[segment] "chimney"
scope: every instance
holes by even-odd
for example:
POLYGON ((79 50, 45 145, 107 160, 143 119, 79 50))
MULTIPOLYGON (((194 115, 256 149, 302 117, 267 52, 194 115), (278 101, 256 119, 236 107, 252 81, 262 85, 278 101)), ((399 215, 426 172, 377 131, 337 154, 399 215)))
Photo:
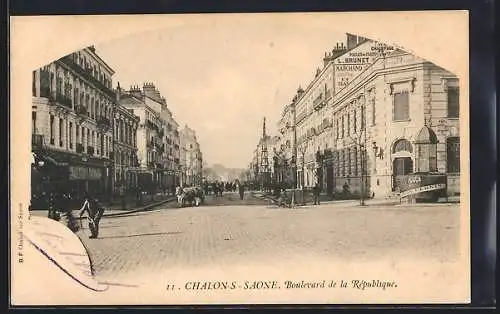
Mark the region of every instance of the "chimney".
POLYGON ((359 36, 348 33, 347 34, 347 50, 349 50, 358 45, 358 37, 359 36))
POLYGON ((121 83, 117 82, 116 98, 117 105, 118 104, 120 103, 121 95, 121 89, 120 84, 121 83))

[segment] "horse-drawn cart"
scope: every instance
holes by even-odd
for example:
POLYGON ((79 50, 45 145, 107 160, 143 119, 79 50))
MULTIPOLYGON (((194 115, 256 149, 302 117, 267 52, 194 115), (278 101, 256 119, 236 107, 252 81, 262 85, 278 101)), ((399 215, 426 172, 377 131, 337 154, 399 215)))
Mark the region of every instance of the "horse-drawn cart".
POLYGON ((199 206, 204 203, 205 197, 204 193, 201 187, 191 187, 187 188, 184 188, 182 193, 181 196, 179 204, 180 207, 195 206, 199 206))

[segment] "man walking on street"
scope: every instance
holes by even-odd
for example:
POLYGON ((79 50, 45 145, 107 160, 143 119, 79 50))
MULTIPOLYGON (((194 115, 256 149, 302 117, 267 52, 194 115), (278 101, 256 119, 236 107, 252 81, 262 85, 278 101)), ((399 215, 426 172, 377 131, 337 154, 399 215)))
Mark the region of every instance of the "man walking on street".
POLYGON ((320 188, 318 183, 316 182, 314 187, 313 190, 314 205, 320 205, 320 188))
POLYGON ((239 190, 240 200, 243 200, 244 196, 244 193, 245 189, 244 185, 240 183, 238 186, 239 190))
POLYGON ((100 220, 104 213, 104 206, 100 203, 98 199, 95 199, 86 194, 84 199, 84 203, 80 211, 79 216, 81 220, 84 213, 87 212, 87 216, 89 228, 91 234, 89 238, 93 239, 98 237, 100 220))

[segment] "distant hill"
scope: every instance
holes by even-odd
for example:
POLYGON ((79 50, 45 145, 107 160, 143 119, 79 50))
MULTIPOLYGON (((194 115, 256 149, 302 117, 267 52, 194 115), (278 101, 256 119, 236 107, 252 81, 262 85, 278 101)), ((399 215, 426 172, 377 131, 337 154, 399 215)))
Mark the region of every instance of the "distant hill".
POLYGON ((221 181, 233 181, 239 178, 241 173, 246 169, 236 168, 227 168, 221 164, 214 164, 211 166, 204 166, 203 170, 203 174, 207 180, 212 181, 216 180, 221 181))

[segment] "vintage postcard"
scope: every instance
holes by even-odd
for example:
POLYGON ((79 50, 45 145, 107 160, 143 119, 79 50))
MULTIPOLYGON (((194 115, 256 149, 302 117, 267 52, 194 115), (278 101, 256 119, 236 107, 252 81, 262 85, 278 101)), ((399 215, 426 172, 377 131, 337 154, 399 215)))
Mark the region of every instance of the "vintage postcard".
POLYGON ((11 142, 11 304, 16 305, 341 304, 466 303, 470 301, 468 69, 468 13, 464 11, 145 15, 101 16, 28 16, 11 18, 11 142))

